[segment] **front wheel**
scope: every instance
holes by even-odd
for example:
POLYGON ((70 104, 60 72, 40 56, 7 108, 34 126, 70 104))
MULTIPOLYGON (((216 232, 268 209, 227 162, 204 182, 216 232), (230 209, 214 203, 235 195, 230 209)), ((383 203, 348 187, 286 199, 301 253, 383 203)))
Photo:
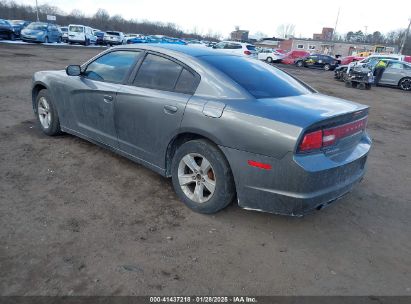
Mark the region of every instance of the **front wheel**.
POLYGON ((303 62, 301 61, 297 61, 296 65, 299 67, 302 67, 303 66, 303 62))
POLYGON ((49 43, 49 38, 46 36, 44 39, 44 43, 49 43))
POLYGON ((327 71, 329 71, 331 67, 330 64, 325 64, 324 66, 324 70, 327 71))
POLYGON ((266 59, 268 63, 272 63, 273 61, 274 60, 270 57, 269 57, 266 59))
POLYGON ((404 90, 405 91, 410 91, 411 89, 411 78, 407 78, 409 77, 405 78, 401 80, 400 79, 399 85, 400 89, 404 90))
POLYGON ((36 99, 36 113, 38 122, 43 132, 47 135, 52 136, 60 134, 61 132, 58 114, 55 105, 50 96, 47 90, 44 89, 39 92, 36 99))
POLYGON ((9 38, 9 40, 14 41, 16 37, 14 33, 10 33, 9 38))
POLYGON ((201 139, 189 141, 180 146, 173 157, 172 166, 172 180, 175 191, 184 204, 196 212, 209 214, 214 213, 224 208, 231 203, 235 195, 235 188, 231 170, 229 165, 225 157, 218 147, 206 140, 201 139))

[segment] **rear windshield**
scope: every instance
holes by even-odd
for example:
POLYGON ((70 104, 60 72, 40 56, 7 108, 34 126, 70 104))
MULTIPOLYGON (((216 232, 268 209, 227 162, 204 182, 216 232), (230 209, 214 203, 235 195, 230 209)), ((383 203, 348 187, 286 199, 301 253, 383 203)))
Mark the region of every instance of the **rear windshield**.
POLYGON ((255 51, 256 49, 257 48, 253 45, 246 45, 246 47, 248 50, 255 51))
POLYGON ((105 33, 108 33, 106 34, 112 35, 119 36, 119 32, 111 32, 109 31, 105 33))
POLYGON ((310 88, 286 73, 270 65, 255 59, 250 59, 238 56, 202 56, 201 59, 224 73, 240 85, 252 95, 256 98, 276 98, 308 94, 314 92, 310 88))
POLYGON ((66 32, 69 30, 65 27, 61 27, 60 29, 62 32, 66 32))
POLYGON ((80 33, 84 32, 84 27, 82 26, 70 26, 69 29, 69 31, 73 32, 77 32, 80 33))

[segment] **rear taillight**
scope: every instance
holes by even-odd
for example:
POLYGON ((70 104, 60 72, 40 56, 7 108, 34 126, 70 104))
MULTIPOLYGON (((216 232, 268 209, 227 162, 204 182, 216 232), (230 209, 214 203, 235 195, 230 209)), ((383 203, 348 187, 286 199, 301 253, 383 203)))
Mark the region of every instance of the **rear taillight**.
POLYGON ((243 54, 247 55, 251 55, 252 53, 249 51, 247 50, 243 52, 245 53, 243 54))
POLYGON ((307 151, 312 150, 319 149, 322 147, 323 139, 323 133, 322 129, 317 131, 311 132, 304 135, 303 139, 300 144, 299 149, 301 151, 307 151))
POLYGON ((334 145, 339 139, 361 132, 365 129, 367 121, 367 116, 365 118, 339 126, 331 128, 327 128, 311 132, 305 133, 298 148, 298 152, 307 152, 320 149, 324 147, 328 147, 334 145))

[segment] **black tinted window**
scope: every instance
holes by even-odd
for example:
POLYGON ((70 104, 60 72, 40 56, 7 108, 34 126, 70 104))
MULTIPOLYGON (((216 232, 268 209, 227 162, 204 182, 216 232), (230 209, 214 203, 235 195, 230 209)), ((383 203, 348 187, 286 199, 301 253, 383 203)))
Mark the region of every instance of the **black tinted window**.
POLYGON ((294 96, 311 93, 313 91, 303 84, 294 78, 280 70, 272 66, 254 59, 249 59, 237 56, 202 56, 201 59, 224 73, 240 85, 252 95, 257 98, 272 98, 294 96))
POLYGON ((119 83, 123 81, 127 73, 140 54, 140 52, 124 51, 117 51, 106 54, 100 57, 87 66, 86 70, 84 73, 85 77, 89 78, 93 80, 110 82, 119 83))
POLYGON ((193 94, 196 88, 197 84, 197 80, 195 76, 189 71, 185 69, 184 68, 180 76, 176 85, 175 90, 177 92, 189 94, 193 94))
POLYGON ((134 81, 134 85, 141 87, 156 89, 160 90, 173 91, 176 84, 178 78, 182 70, 182 66, 166 58, 151 54, 148 54, 144 60, 138 72, 134 81))
POLYGON ((248 45, 245 47, 249 50, 254 51, 256 50, 256 47, 253 45, 248 45))

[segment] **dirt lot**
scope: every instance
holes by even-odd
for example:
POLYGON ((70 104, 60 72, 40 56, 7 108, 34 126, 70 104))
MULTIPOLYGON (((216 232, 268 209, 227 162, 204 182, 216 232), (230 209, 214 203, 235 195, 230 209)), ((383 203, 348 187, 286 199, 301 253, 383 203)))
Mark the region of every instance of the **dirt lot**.
POLYGON ((411 94, 390 88, 373 88, 370 92, 345 88, 342 83, 334 81, 330 72, 291 68, 287 69, 323 93, 353 100, 372 106, 368 129, 375 143, 368 162, 368 172, 364 181, 343 199, 328 208, 300 219, 242 210, 234 205, 213 216, 202 215, 191 212, 176 198, 170 181, 134 163, 85 141, 68 135, 52 138, 44 136, 37 127, 31 108, 30 89, 32 73, 39 70, 62 69, 67 65, 81 63, 101 51, 96 49, 0 45, 0 294, 5 295, 180 295, 184 294, 315 295, 411 295, 411 94))

